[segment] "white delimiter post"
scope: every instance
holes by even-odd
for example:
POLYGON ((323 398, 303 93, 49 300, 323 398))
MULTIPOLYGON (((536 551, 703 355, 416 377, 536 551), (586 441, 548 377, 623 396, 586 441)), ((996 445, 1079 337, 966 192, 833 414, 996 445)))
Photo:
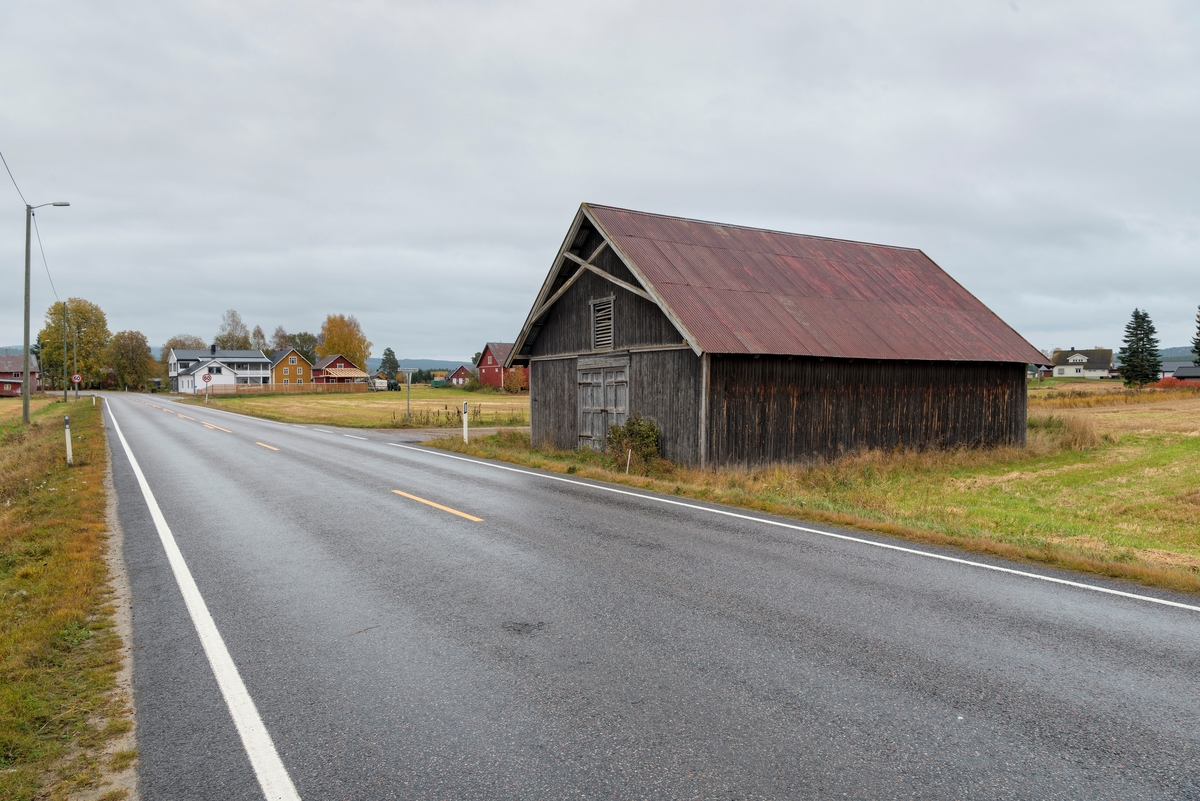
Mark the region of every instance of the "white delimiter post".
POLYGON ((468 401, 463 401, 463 439, 464 443, 468 443, 468 401))
POLYGON ((69 416, 64 416, 66 450, 67 463, 69 466, 73 465, 73 460, 71 434, 69 416))

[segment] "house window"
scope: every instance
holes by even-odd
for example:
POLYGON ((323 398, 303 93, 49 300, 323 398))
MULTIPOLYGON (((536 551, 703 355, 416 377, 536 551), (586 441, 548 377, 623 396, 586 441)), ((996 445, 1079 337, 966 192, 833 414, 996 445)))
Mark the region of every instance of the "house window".
POLYGON ((1061 376, 1066 374, 1065 373, 1065 368, 1061 367, 1057 368, 1057 374, 1061 376))
POLYGON ((289 375, 289 369, 288 367, 284 367, 283 370, 283 374, 285 375, 289 375))
POLYGON ((488 363, 489 365, 493 363, 493 359, 491 355, 489 355, 488 359, 488 363))
POLYGON ((290 379, 284 379, 283 382, 284 385, 288 385, 290 383, 289 380, 290 379))
POLYGON ((301 375, 303 372, 303 368, 299 365, 296 370, 296 375, 301 375))
POLYGON ((613 297, 592 302, 592 350, 604 350, 613 348, 613 297))
POLYGON ((298 378, 297 380, 297 384, 302 384, 304 383, 303 379, 298 378))
POLYGON ((1075 368, 1075 373, 1077 374, 1082 373, 1082 368, 1077 368, 1079 367, 1075 368))
POLYGON ((338 368, 344 368, 344 363, 340 362, 338 362, 337 365, 338 368))
POLYGON ((297 363, 297 359, 295 356, 291 356, 290 358, 289 356, 289 364, 295 365, 297 363))
POLYGON ((7 391, 12 389, 11 384, 6 384, 8 383, 4 384, 4 389, 7 391))

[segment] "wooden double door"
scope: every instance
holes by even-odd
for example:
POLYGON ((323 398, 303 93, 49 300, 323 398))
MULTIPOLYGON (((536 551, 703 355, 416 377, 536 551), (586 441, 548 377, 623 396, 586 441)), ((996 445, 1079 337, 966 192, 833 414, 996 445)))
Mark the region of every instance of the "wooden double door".
POLYGON ((629 362, 627 356, 623 358, 580 358, 578 368, 579 447, 588 447, 597 451, 604 450, 610 425, 625 425, 628 409, 628 386, 629 362))

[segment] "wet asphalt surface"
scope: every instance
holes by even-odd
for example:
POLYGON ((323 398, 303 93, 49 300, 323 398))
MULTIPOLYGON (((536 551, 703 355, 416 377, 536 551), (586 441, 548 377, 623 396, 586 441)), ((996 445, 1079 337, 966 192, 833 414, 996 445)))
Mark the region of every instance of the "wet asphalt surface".
MULTIPOLYGON (((569 799, 941 798, 1200 799, 1200 614, 729 518, 400 447, 403 434, 287 425, 168 403, 153 396, 113 395, 110 403, 293 781, 303 799, 569 799), (484 519, 476 523, 395 494, 399 490, 484 519)), ((191 622, 126 456, 108 423, 132 591, 140 790, 144 799, 261 799, 261 793, 191 622)), ((1105 584, 1162 598, 1171 594, 1105 584)))

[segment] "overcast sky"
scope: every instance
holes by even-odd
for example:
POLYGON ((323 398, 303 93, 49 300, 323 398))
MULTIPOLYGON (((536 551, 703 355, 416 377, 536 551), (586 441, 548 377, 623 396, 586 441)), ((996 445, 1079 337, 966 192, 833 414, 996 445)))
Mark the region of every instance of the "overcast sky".
MULTIPOLYGON (((138 329, 156 346, 175 333, 214 336, 223 310, 235 307, 251 326, 316 331, 327 313, 355 314, 379 353, 389 345, 402 357, 469 358, 486 340, 513 341, 581 200, 793 232, 919 247, 1038 347, 1117 347, 1133 307, 1149 309, 1164 346, 1189 344, 1200 299, 1199 5, 1179 2, 715 3, 565 2, 66 2, 0 4, 0 147, 30 203, 69 200, 71 209, 44 208, 37 216, 58 295, 85 297, 105 309, 111 330, 138 329)), ((0 344, 20 343, 24 215, 12 185, 0 185, 0 344)), ((33 282, 34 335, 53 296, 39 260, 33 282)))

